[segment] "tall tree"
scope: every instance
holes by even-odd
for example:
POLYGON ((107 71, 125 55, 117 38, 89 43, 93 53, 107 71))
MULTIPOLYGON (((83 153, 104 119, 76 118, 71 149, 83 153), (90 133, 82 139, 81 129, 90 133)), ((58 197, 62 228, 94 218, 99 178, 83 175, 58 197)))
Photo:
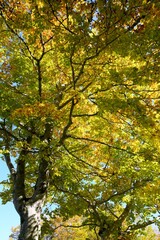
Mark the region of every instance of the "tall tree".
POLYGON ((82 215, 85 219, 84 223, 93 227, 101 239, 122 239, 136 231, 158 221, 155 215, 159 210, 159 140, 159 78, 158 74, 159 66, 159 18, 160 10, 158 1, 125 1, 121 0, 111 1, 70 1, 66 0, 58 1, 43 0, 37 1, 16 1, 1 1, 1 71, 1 113, 0 122, 2 158, 6 163, 10 172, 10 178, 4 183, 8 187, 0 194, 5 202, 12 199, 21 220, 20 234, 19 239, 34 240, 42 239, 41 227, 49 219, 47 214, 51 217, 59 215, 66 219, 76 215, 82 215), (56 204, 55 209, 49 210, 48 203, 56 204))

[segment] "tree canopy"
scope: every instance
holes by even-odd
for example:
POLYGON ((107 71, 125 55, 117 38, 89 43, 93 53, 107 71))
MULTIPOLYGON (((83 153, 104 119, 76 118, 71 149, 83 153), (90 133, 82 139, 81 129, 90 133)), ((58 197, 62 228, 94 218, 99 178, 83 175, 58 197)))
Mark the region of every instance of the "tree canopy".
POLYGON ((42 235, 54 233, 54 219, 60 218, 66 221, 77 216, 81 217, 81 225, 90 228, 91 234, 95 233, 95 239, 133 239, 145 227, 154 223, 158 225, 159 201, 159 155, 160 149, 159 140, 160 130, 159 95, 160 91, 159 72, 160 46, 160 5, 158 0, 141 1, 111 0, 76 1, 63 0, 57 1, 43 0, 7 1, 3 0, 0 4, 1 18, 0 79, 1 84, 0 93, 1 102, 0 129, 1 154, 10 172, 8 179, 2 182, 4 188, 0 195, 4 203, 12 200, 21 220, 21 227, 19 239, 39 240, 42 235))

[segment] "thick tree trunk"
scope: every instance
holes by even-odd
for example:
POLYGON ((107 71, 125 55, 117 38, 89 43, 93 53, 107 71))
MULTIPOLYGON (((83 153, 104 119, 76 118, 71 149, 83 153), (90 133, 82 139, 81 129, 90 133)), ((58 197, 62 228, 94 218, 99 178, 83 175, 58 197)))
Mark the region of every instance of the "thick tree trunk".
POLYGON ((43 201, 42 200, 38 200, 37 202, 31 203, 27 202, 22 205, 23 206, 20 210, 19 208, 19 213, 21 221, 20 235, 19 236, 18 240, 40 240, 41 238, 41 224, 42 226, 41 218, 41 214, 43 205, 43 201))
MULTIPOLYGON (((39 168, 37 176, 37 179, 34 187, 32 196, 30 196, 30 198, 25 197, 27 196, 26 191, 25 184, 26 176, 25 172, 26 170, 25 166, 25 162, 27 154, 27 150, 23 149, 17 161, 17 170, 12 177, 13 181, 13 201, 15 208, 18 213, 20 217, 21 222, 20 227, 20 234, 18 240, 41 240, 41 226, 42 224, 41 219, 42 207, 44 206, 44 202, 46 195, 48 187, 49 182, 48 178, 49 174, 48 165, 48 161, 42 158, 39 162, 39 168)), ((29 144, 29 139, 28 142, 29 144)))

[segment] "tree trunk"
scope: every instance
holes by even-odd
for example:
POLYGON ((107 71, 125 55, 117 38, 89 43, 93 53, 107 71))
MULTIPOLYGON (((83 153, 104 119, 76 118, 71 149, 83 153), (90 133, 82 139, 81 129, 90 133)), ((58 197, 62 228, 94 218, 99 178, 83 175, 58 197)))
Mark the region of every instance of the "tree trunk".
POLYGON ((19 211, 18 210, 20 216, 21 222, 20 234, 18 240, 40 240, 41 238, 41 224, 42 226, 41 218, 41 214, 43 205, 43 201, 41 200, 37 200, 36 202, 32 203, 28 201, 22 204, 21 210, 20 208, 19 211))
POLYGON ((39 169, 37 179, 34 187, 32 196, 29 198, 26 197, 25 180, 25 169, 26 171, 25 164, 25 159, 27 155, 27 153, 25 149, 21 152, 19 159, 17 161, 17 170, 13 177, 13 201, 15 208, 18 213, 20 217, 21 222, 20 225, 20 234, 18 240, 41 240, 41 232, 42 220, 41 222, 42 207, 44 206, 44 202, 46 195, 48 187, 49 182, 48 178, 49 174, 48 165, 48 161, 42 158, 39 163, 39 169))

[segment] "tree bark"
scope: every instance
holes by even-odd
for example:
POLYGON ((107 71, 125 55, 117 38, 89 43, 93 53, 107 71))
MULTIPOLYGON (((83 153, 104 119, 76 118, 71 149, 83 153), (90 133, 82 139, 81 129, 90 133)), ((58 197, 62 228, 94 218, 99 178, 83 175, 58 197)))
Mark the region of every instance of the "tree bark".
POLYGON ((13 201, 15 208, 18 213, 20 217, 21 222, 20 223, 20 234, 18 240, 41 240, 41 230, 42 222, 41 218, 42 210, 46 196, 47 191, 48 187, 48 163, 49 162, 42 158, 39 164, 39 168, 37 180, 34 189, 33 194, 30 198, 26 198, 25 187, 24 180, 25 182, 25 162, 23 158, 19 158, 18 163, 16 175, 14 182, 13 201))
POLYGON ((20 234, 18 240, 40 240, 41 238, 41 227, 42 223, 41 219, 41 215, 43 204, 43 200, 39 200, 33 203, 29 201, 23 203, 21 209, 19 209, 19 213, 21 221, 21 225, 20 234))

